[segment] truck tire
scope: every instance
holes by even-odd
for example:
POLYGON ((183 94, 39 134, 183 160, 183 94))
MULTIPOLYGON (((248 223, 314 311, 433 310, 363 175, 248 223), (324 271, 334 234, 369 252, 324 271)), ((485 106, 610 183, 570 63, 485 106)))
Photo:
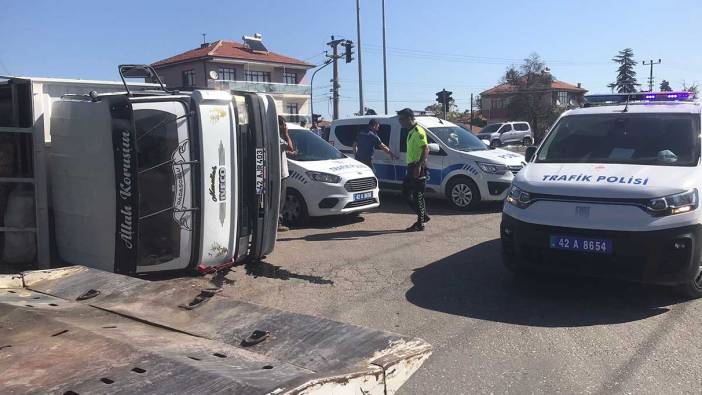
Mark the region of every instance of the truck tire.
POLYGON ((474 210, 481 200, 480 193, 478 187, 471 179, 465 176, 456 176, 450 180, 446 188, 446 196, 453 207, 460 210, 467 211, 474 210))
POLYGON ((308 221, 309 217, 305 200, 299 192, 291 188, 287 188, 286 195, 286 200, 283 207, 282 216, 284 224, 289 226, 296 227, 302 226, 308 221))

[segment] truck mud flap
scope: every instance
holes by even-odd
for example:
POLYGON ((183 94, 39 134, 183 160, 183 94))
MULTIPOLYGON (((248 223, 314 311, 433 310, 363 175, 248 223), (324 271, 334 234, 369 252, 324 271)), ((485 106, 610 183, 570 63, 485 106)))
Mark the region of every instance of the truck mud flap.
POLYGON ((106 393, 200 394, 207 393, 275 394, 393 394, 431 355, 431 346, 420 339, 265 307, 235 300, 219 292, 194 288, 176 280, 153 282, 78 266, 68 268, 26 272, 18 276, 0 276, 0 394, 37 393, 73 394, 106 393))

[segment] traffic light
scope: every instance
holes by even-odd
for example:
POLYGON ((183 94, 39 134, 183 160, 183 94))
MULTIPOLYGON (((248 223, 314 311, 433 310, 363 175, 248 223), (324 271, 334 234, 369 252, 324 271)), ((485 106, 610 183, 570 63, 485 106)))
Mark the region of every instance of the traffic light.
POLYGON ((342 45, 346 48, 345 53, 345 61, 346 63, 350 63, 353 59, 352 55, 353 55, 352 49, 354 48, 353 42, 350 40, 346 40, 342 45))
POLYGON ((451 101, 453 101, 452 96, 451 98, 452 92, 450 91, 446 91, 445 89, 441 91, 436 93, 437 98, 436 101, 441 104, 447 108, 450 104, 451 101))

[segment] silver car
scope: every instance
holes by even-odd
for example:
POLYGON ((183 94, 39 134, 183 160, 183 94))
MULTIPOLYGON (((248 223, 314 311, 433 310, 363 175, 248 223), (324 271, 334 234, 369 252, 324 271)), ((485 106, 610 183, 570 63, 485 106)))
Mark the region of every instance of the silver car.
POLYGON ((493 148, 509 144, 522 144, 526 146, 534 144, 534 139, 532 131, 528 122, 518 121, 513 122, 506 122, 490 124, 481 130, 477 137, 483 140, 487 140, 493 148))

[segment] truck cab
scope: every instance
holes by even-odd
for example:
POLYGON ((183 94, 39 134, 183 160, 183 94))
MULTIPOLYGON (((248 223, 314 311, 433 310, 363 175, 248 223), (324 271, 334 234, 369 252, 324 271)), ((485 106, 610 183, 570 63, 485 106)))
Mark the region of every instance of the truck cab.
POLYGON ((110 92, 64 95, 50 103, 50 144, 46 157, 48 173, 45 179, 34 182, 48 184, 50 210, 52 214, 53 263, 82 265, 125 274, 134 274, 160 271, 206 269, 211 266, 258 259, 272 251, 276 233, 280 187, 280 161, 276 111, 272 99, 266 95, 206 90, 179 92, 167 90, 149 66, 125 65, 119 67, 124 89, 110 92), (126 83, 127 78, 144 78, 158 82, 155 86, 137 90, 126 83))

